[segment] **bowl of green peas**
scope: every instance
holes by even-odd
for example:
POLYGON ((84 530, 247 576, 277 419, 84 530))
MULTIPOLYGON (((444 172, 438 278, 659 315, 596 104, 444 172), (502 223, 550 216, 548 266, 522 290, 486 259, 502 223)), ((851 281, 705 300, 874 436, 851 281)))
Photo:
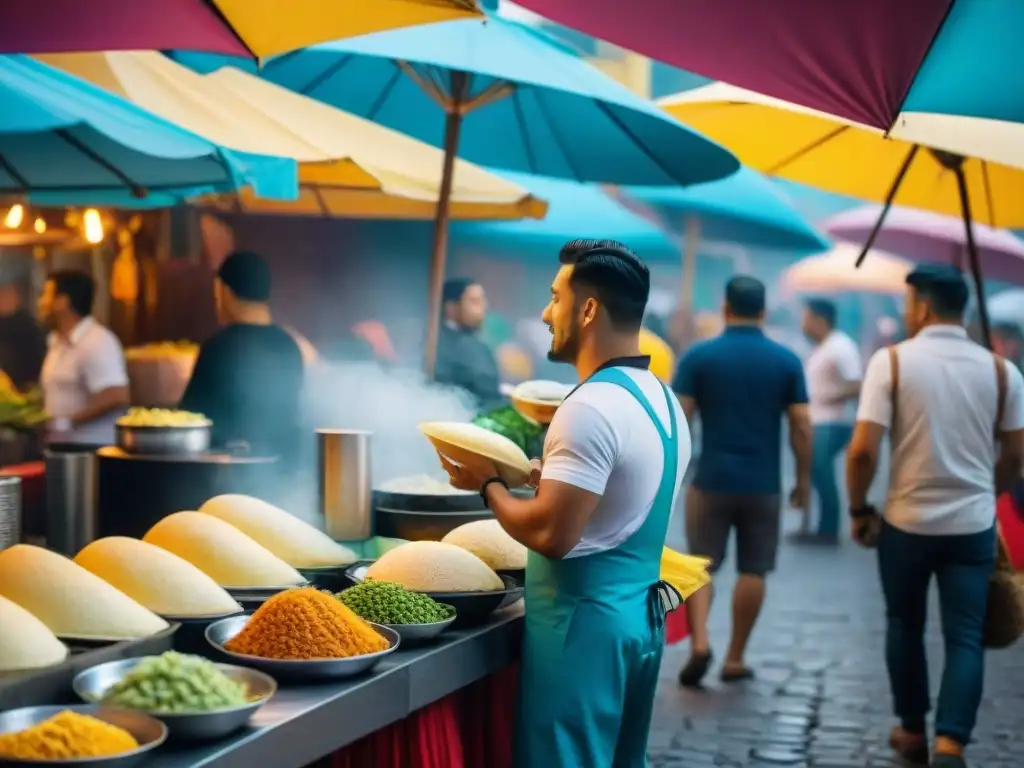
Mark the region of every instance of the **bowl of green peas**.
POLYGON ((456 619, 456 608, 436 601, 427 595, 409 590, 396 583, 384 581, 367 580, 336 594, 337 599, 365 620, 388 627, 398 633, 403 643, 420 643, 434 639, 447 629, 456 619))

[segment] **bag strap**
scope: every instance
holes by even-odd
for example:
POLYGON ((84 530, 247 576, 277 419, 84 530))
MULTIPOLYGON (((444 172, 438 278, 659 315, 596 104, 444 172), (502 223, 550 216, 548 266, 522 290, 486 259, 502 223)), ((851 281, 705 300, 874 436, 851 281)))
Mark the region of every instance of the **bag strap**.
POLYGON ((890 440, 892 443, 892 437, 895 431, 897 421, 898 401, 898 396, 900 377, 899 360, 897 350, 895 344, 887 347, 889 356, 891 376, 891 392, 890 397, 891 401, 890 434, 890 440))
POLYGON ((997 439, 1000 432, 1004 414, 1008 391, 1008 376, 1005 359, 996 354, 993 354, 996 375, 997 387, 997 404, 995 428, 995 434, 997 439))

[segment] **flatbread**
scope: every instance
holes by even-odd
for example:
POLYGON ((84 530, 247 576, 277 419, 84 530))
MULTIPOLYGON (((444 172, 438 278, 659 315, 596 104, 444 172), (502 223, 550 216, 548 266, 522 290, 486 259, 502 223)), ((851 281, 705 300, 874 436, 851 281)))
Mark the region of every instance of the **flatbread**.
POLYGON ((243 608, 208 575, 191 563, 166 550, 146 542, 126 537, 107 537, 89 544, 74 558, 74 562, 104 580, 158 615, 177 618, 202 618, 220 616, 240 612, 243 608))
POLYGON ((359 559, 355 553, 332 540, 328 535, 291 514, 258 498, 236 494, 224 494, 210 499, 199 508, 200 513, 210 515, 230 524, 264 547, 279 558, 295 568, 314 568, 349 565, 359 559))
POLYGON ((513 539, 501 526, 497 519, 473 521, 462 525, 449 532, 441 542, 458 546, 475 555, 493 570, 525 570, 528 552, 526 547, 513 539))
POLYGON ((29 545, 18 545, 0 552, 0 595, 16 603, 39 619, 58 637, 94 640, 116 640, 140 638, 158 633, 168 628, 167 622, 97 576, 66 558, 43 548, 29 545))
POLYGON ((511 488, 525 485, 531 475, 531 466, 528 457, 515 443, 505 437, 473 424, 457 422, 427 422, 419 425, 420 430, 432 443, 439 453, 459 463, 471 464, 476 457, 482 456, 493 461, 500 476, 511 488))
POLYGON ((208 575, 222 587, 269 587, 290 586, 304 583, 305 579, 292 567, 233 526, 213 516, 193 511, 183 511, 167 516, 149 530, 142 540, 168 551, 190 562, 208 575))
POLYGON ((0 673, 43 668, 61 663, 67 658, 69 651, 45 624, 25 609, 4 597, 0 597, 0 673))
POLYGON ((505 589, 504 582, 497 574, 475 555, 455 545, 430 541, 416 541, 400 545, 384 554, 367 569, 365 578, 397 583, 413 591, 433 593, 455 593, 498 591, 505 589))

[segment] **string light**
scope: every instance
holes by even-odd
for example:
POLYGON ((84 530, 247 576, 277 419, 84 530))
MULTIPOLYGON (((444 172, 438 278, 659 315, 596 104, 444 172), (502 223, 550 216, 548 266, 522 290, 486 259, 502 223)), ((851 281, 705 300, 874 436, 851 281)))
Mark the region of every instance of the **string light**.
POLYGON ((24 218, 24 207, 20 204, 14 204, 9 210, 5 219, 5 226, 11 229, 15 229, 21 226, 24 218))
POLYGON ((34 231, 38 234, 42 234, 46 232, 47 228, 47 224, 44 218, 40 217, 37 217, 34 222, 34 231))
POLYGON ((83 219, 83 223, 84 235, 87 242, 91 244, 97 244, 103 241, 104 237, 104 233, 102 221, 99 211, 94 208, 89 208, 84 212, 83 219))

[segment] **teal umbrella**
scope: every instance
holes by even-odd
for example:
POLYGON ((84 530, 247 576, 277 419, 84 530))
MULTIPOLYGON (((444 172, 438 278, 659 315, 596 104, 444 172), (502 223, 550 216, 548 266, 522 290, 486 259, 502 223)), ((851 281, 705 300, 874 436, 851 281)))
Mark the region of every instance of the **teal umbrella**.
POLYGON ((42 204, 66 204, 117 205, 153 195, 158 198, 194 191, 231 191, 250 184, 258 194, 285 199, 297 198, 297 169, 295 161, 228 150, 172 124, 104 90, 24 55, 0 56, 0 192, 0 196, 27 196, 42 204))

